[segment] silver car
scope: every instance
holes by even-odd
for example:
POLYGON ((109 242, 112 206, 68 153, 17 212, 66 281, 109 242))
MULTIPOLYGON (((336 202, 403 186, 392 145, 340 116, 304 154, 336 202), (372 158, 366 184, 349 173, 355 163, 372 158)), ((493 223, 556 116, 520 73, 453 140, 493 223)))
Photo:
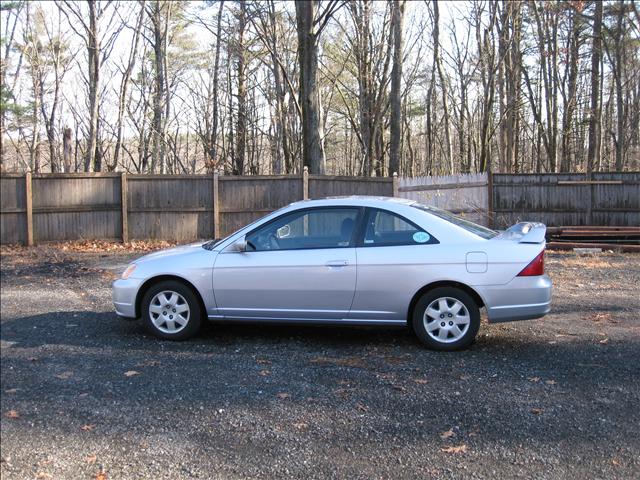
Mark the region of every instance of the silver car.
POLYGON ((485 308, 490 323, 539 318, 550 312, 551 280, 544 273, 545 225, 533 223, 519 223, 503 232, 496 232, 443 211, 410 200, 374 197, 348 197, 297 202, 264 217, 221 240, 178 247, 147 255, 133 262, 113 285, 113 299, 118 316, 141 319, 150 332, 163 339, 182 340, 195 335, 204 319, 240 322, 277 322, 346 325, 408 326, 426 346, 439 350, 454 350, 470 346, 480 327, 480 309, 485 308))

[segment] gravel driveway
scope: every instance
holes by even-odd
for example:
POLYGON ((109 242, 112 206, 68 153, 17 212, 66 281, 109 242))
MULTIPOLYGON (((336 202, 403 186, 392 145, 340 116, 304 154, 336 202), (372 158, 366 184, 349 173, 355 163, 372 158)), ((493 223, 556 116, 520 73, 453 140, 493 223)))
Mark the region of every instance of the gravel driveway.
POLYGON ((1 474, 3 479, 37 479, 316 478, 639 478, 640 466, 640 256, 616 254, 582 257, 571 254, 548 254, 547 265, 555 284, 553 310, 544 320, 483 326, 477 342, 468 352, 440 353, 425 350, 404 330, 344 328, 208 325, 198 338, 184 343, 166 343, 147 336, 139 324, 116 319, 110 303, 110 281, 136 253, 74 253, 50 246, 41 248, 4 250, 1 271, 1 474))

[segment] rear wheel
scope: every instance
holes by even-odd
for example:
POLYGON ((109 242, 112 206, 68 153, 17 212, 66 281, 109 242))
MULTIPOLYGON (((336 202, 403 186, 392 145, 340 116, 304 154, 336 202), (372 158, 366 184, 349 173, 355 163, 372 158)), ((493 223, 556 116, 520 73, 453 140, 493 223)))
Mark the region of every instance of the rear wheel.
POLYGON ((160 338, 171 340, 183 340, 189 338, 197 333, 202 323, 200 303, 192 290, 184 284, 177 281, 169 280, 158 283, 147 290, 144 295, 141 306, 143 321, 146 328, 154 335, 160 338))
POLYGON ((412 321, 413 330, 421 341, 428 347, 436 350, 451 351, 465 348, 472 344, 478 332, 480 323, 480 315, 479 308, 471 296, 462 290, 452 287, 441 287, 429 291, 420 298, 414 309, 412 321))

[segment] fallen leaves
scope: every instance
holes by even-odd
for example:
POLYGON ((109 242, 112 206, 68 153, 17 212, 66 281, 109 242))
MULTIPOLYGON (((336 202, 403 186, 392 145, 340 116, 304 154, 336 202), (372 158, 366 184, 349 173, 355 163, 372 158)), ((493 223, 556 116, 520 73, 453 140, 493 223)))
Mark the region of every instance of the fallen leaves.
POLYGON ((455 436, 455 432, 453 432, 453 429, 448 429, 450 430, 445 431, 440 434, 440 438, 442 439, 446 439, 451 438, 455 436))
POLYGON ((298 430, 304 430, 308 429, 309 425, 307 423, 303 422, 295 422, 297 423, 293 423, 293 427, 297 429, 298 430))
POLYGON ((427 384, 428 382, 428 380, 423 378, 417 378, 412 381, 417 384, 427 384))
POLYGON ((605 345, 609 343, 609 338, 605 338, 601 340, 600 339, 599 344, 601 344, 605 345))
POLYGON ((310 360, 311 363, 321 365, 331 365, 348 367, 357 368, 366 368, 366 361, 361 357, 353 356, 351 357, 340 358, 320 357, 316 357, 310 360))
POLYGON ((370 408, 362 403, 358 402, 356 406, 358 410, 364 412, 368 412, 370 408))
POLYGON ((279 392, 281 393, 277 393, 277 395, 276 395, 279 399, 284 400, 290 398, 290 394, 285 392, 279 392))
POLYGON ((256 363, 260 365, 271 365, 272 363, 270 360, 262 358, 258 358, 257 360, 256 358, 256 363))
POLYGON ((153 367, 161 365, 161 361, 157 360, 146 360, 137 364, 136 363, 136 367, 153 367))
POLYGON ((86 424, 81 427, 81 430, 86 431, 92 431, 95 429, 96 425, 94 424, 86 424))
POLYGON ((85 460, 87 464, 94 464, 97 460, 97 456, 95 455, 90 455, 86 456, 85 460))
POLYGON ((462 445, 455 446, 441 447, 441 451, 445 453, 457 454, 462 453, 466 453, 467 451, 467 445, 465 444, 460 444, 462 445))
POLYGON ((338 397, 344 399, 345 399, 349 398, 353 391, 353 389, 351 388, 339 388, 334 390, 334 394, 338 397))
POLYGON ((589 319, 595 323, 604 323, 602 322, 610 323, 614 324, 619 322, 613 319, 611 313, 607 312, 596 312, 598 313, 590 314, 589 319))
POLYGON ((271 371, 266 369, 264 369, 259 372, 260 377, 261 376, 269 376, 271 373, 271 371))
POLYGON ((78 241, 72 241, 56 243, 49 245, 53 248, 57 248, 63 251, 84 253, 91 252, 97 253, 108 252, 145 252, 167 248, 176 245, 176 242, 161 241, 155 240, 147 241, 137 240, 125 243, 115 242, 111 242, 103 240, 80 240, 78 241))
POLYGON ((558 383, 555 380, 551 379, 550 380, 546 380, 545 383, 545 384, 550 385, 555 385, 558 383))
POLYGON ((124 373, 124 376, 128 377, 132 377, 138 375, 140 375, 140 372, 133 370, 129 370, 124 373))
POLYGON ((35 478, 39 480, 46 480, 51 479, 54 477, 52 475, 46 472, 41 471, 36 474, 35 478))
POLYGON ((57 378, 65 380, 71 378, 73 375, 73 371, 66 371, 61 373, 53 376, 55 376, 57 378))
POLYGON ((527 377, 527 380, 531 382, 536 383, 540 381, 542 379, 539 377, 527 377))
POLYGON ((540 415, 545 411, 541 408, 533 408, 530 410, 532 414, 539 415, 540 415))
POLYGON ((12 419, 15 419, 20 418, 20 413, 15 410, 9 410, 9 411, 5 413, 5 417, 12 419))
POLYGON ((94 480, 107 480, 107 476, 105 470, 104 472, 104 468, 101 467, 99 472, 98 472, 94 478, 96 479, 94 480))

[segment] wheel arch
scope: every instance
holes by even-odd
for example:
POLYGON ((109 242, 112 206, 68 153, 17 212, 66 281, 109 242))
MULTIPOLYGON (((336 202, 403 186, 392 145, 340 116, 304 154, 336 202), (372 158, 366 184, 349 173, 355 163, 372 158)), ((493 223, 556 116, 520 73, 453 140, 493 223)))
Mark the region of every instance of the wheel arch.
POLYGON ((407 313, 407 324, 412 325, 412 319, 415 306, 420 298, 429 291, 441 287, 450 287, 457 288, 469 294, 479 307, 477 308, 483 308, 485 304, 481 296, 474 289, 463 283, 455 281, 443 280, 445 281, 436 281, 424 286, 417 291, 411 299, 407 313))
POLYGON ((196 287, 190 282, 182 277, 175 275, 159 275, 148 279, 141 285, 136 296, 135 305, 135 310, 136 318, 140 318, 142 316, 141 307, 142 300, 146 292, 155 285, 164 281, 175 281, 183 284, 193 292, 199 302, 202 314, 206 316, 206 310, 202 296, 196 287))

